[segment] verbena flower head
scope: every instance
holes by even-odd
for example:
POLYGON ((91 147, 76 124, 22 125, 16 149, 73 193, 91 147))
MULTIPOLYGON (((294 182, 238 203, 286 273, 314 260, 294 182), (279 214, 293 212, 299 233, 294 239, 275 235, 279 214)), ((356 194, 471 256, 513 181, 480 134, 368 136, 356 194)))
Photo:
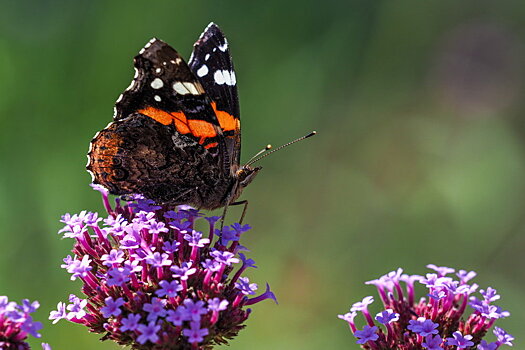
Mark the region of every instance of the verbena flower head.
MULTIPOLYGON (((40 306, 38 301, 31 302, 25 298, 20 305, 15 302, 10 302, 6 296, 0 296, 0 349, 5 350, 22 350, 31 349, 26 340, 29 334, 36 338, 40 338, 41 334, 37 332, 42 328, 42 323, 33 320, 31 313, 35 312, 40 306)), ((43 349, 51 349, 48 344, 43 344, 43 349)))
POLYGON ((269 289, 254 298, 258 286, 240 275, 249 267, 255 267, 254 262, 240 253, 239 236, 251 227, 236 225, 224 228, 226 232, 235 231, 237 235, 226 240, 216 235, 221 233, 214 226, 220 217, 206 217, 209 234, 197 231, 195 223, 203 217, 201 213, 189 206, 180 206, 174 209, 158 206, 150 201, 136 197, 134 202, 123 204, 117 199, 114 209, 110 205, 107 192, 99 186, 94 186, 102 195, 108 214, 107 218, 101 218, 95 213, 82 212, 74 215, 65 214, 61 220, 66 226, 58 232, 76 240, 71 256, 66 257, 62 266, 70 273, 72 280, 81 279, 85 300, 71 294, 68 304, 62 302, 58 303, 58 310, 51 313, 50 317, 54 322, 64 319, 87 326, 92 332, 104 334, 102 340, 110 339, 134 349, 210 349, 217 344, 224 344, 241 330, 251 311, 247 306, 269 298, 275 300, 275 296, 269 289))
POLYGON ((373 319, 367 307, 375 301, 371 295, 352 305, 350 312, 339 317, 347 322, 357 341, 363 349, 384 350, 388 349, 407 350, 423 349, 434 350, 443 349, 448 350, 465 349, 496 350, 502 345, 512 346, 513 336, 496 326, 493 331, 497 341, 489 343, 483 339, 496 320, 509 316, 509 313, 493 303, 501 298, 492 287, 480 291, 481 298, 473 295, 479 285, 467 283, 477 274, 461 270, 454 275, 454 269, 432 265, 426 266, 434 271, 423 276, 404 274, 400 268, 365 284, 375 285, 385 310, 380 312, 373 319), (414 286, 416 282, 426 287, 426 295, 417 300, 414 286), (363 314, 364 326, 358 327, 355 321, 358 314, 363 314))

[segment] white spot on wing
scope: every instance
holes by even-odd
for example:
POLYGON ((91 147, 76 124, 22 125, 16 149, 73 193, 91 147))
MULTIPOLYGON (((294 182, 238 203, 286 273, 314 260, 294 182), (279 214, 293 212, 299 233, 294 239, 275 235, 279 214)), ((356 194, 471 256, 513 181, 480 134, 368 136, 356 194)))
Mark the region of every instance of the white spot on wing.
POLYGON ((177 82, 173 84, 173 89, 174 89, 176 93, 183 95, 190 93, 183 83, 179 82, 177 82))
POLYGON ((228 85, 232 85, 231 75, 229 71, 225 70, 223 71, 223 75, 225 79, 225 84, 228 85))
POLYGON ((222 51, 225 52, 228 48, 228 43, 225 37, 225 43, 222 45, 217 47, 222 51))
POLYGON ((227 70, 217 70, 214 74, 214 79, 216 84, 221 85, 225 84, 233 87, 236 83, 236 79, 235 74, 232 70, 231 72, 227 70))
POLYGON ((162 101, 160 100, 162 100, 160 96, 156 95, 154 97, 155 101, 160 102, 162 101))
POLYGON ((209 59, 210 55, 211 54, 206 54, 205 57, 205 61, 207 61, 209 59))
POLYGON ((214 81, 219 85, 223 85, 225 82, 225 78, 222 70, 217 70, 214 74, 214 81))
POLYGON ((191 82, 177 82, 173 84, 173 89, 179 94, 183 95, 190 94, 195 95, 199 95, 203 93, 203 90, 200 84, 195 84, 191 82))
POLYGON ((196 86, 192 83, 188 82, 184 82, 183 84, 189 92, 193 95, 199 95, 199 91, 198 91, 196 86))
POLYGON ((202 77, 206 75, 209 71, 207 66, 206 65, 202 65, 201 68, 198 69, 196 73, 197 73, 198 77, 202 77))
POLYGON ((163 81, 161 79, 157 78, 155 78, 150 84, 153 89, 159 89, 163 87, 164 85, 163 81))
POLYGON ((156 68, 155 71, 157 73, 161 73, 162 69, 159 67, 160 68, 156 68))

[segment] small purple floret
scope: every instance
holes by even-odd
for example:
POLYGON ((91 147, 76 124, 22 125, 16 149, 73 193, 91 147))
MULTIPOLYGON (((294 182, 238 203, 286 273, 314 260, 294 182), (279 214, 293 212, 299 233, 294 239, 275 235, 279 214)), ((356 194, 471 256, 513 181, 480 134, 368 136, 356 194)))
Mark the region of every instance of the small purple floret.
POLYGON ((153 296, 151 303, 145 303, 142 309, 148 313, 147 320, 148 322, 155 321, 160 317, 164 317, 166 315, 167 311, 165 308, 166 302, 165 300, 154 297, 153 296))
POLYGON ((447 345, 453 345, 457 346, 458 349, 463 349, 474 345, 474 344, 471 340, 473 337, 471 335, 467 335, 463 336, 461 332, 457 331, 453 333, 453 338, 447 338, 447 345))
POLYGON ((226 251, 212 250, 210 254, 217 262, 225 265, 228 266, 234 263, 238 263, 239 259, 235 257, 234 258, 234 254, 228 251, 226 251))
POLYGON ((218 298, 214 298, 208 301, 208 309, 212 311, 219 311, 226 310, 227 307, 229 303, 227 300, 222 300, 218 298))
POLYGON ((66 308, 66 304, 60 301, 57 305, 57 310, 53 311, 50 312, 49 320, 53 320, 53 324, 57 323, 58 321, 62 319, 66 319, 68 314, 66 308))
POLYGON ((126 317, 121 320, 122 325, 119 329, 124 332, 127 331, 134 331, 138 329, 138 327, 141 317, 141 315, 135 314, 130 314, 126 317))
POLYGON ((255 283, 250 283, 249 279, 246 277, 240 277, 238 281, 238 282, 235 283, 235 287, 241 291, 244 295, 251 295, 255 294, 256 290, 258 289, 258 285, 255 283))
POLYGON ((108 318, 111 316, 116 316, 120 315, 122 311, 120 307, 125 304, 124 298, 120 298, 114 299, 111 297, 106 297, 105 302, 106 306, 102 307, 101 311, 104 317, 108 318))
POLYGON ((422 344, 423 347, 428 350, 438 350, 443 349, 441 346, 443 340, 439 334, 438 334, 434 336, 432 335, 426 335, 425 340, 422 344))
POLYGON ((362 331, 357 330, 354 334, 358 339, 357 342, 359 344, 363 344, 369 341, 374 341, 378 339, 379 337, 377 333, 378 329, 377 325, 372 327, 368 325, 365 325, 362 331))
POLYGON ((351 311, 361 311, 367 309, 368 305, 372 304, 374 300, 374 299, 372 296, 368 296, 364 298, 363 299, 361 302, 357 302, 353 304, 350 310, 351 311))
POLYGON ((178 266, 173 266, 169 269, 173 272, 173 277, 179 278, 182 280, 186 280, 197 271, 197 270, 198 269, 190 267, 192 266, 192 262, 183 262, 180 267, 178 266))
POLYGON ((482 340, 480 344, 477 346, 477 350, 494 350, 498 349, 499 346, 498 343, 494 342, 492 343, 488 343, 484 340, 482 340))
POLYGON ((187 319, 189 320, 196 321, 200 321, 201 317, 201 315, 206 314, 208 310, 204 306, 204 302, 200 300, 196 302, 190 299, 185 299, 187 300, 184 300, 183 306, 179 307, 180 308, 184 308, 180 311, 187 315, 187 319))
POLYGON ((144 344, 149 341, 152 343, 156 343, 159 339, 158 333, 161 327, 160 325, 156 325, 154 321, 148 323, 148 325, 140 324, 137 326, 137 330, 140 334, 137 339, 137 340, 140 344, 144 344))
POLYGON ((496 335, 498 343, 503 344, 510 346, 513 346, 512 340, 513 342, 514 338, 514 337, 501 328, 496 326, 493 332, 495 336, 496 335))
POLYGON ((382 324, 387 324, 391 322, 398 321, 399 319, 400 314, 396 313, 391 309, 388 309, 381 312, 376 315, 375 319, 382 324))
POLYGON ((173 298, 177 296, 179 291, 183 289, 182 285, 176 280, 174 280, 170 282, 163 280, 158 283, 159 284, 161 288, 156 291, 156 293, 159 297, 163 297, 165 296, 171 298, 173 298))
POLYGON ((188 337, 188 342, 193 343, 197 343, 202 342, 204 338, 203 337, 207 335, 208 335, 209 331, 206 327, 201 329, 200 322, 196 321, 190 323, 190 327, 189 329, 187 328, 183 330, 183 332, 184 336, 188 337))

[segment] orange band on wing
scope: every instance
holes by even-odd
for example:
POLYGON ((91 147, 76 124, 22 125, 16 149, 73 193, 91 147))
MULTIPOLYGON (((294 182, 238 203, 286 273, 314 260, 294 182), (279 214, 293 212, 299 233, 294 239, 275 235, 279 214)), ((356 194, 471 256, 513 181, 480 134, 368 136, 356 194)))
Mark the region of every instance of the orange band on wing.
POLYGON ((173 116, 173 118, 177 131, 183 134, 187 134, 192 132, 191 131, 189 127, 187 118, 183 112, 171 112, 173 113, 169 113, 173 116))
POLYGON ((193 136, 201 138, 201 143, 203 143, 206 138, 218 136, 213 124, 203 120, 193 119, 187 119, 186 115, 182 112, 168 112, 149 106, 144 109, 137 110, 138 112, 155 120, 164 125, 169 125, 174 123, 177 131, 183 134, 187 134, 191 133, 193 136))
POLYGON ((217 142, 213 142, 213 143, 208 144, 203 147, 206 149, 213 148, 218 146, 218 143, 217 142))
POLYGON ((240 128, 240 120, 235 118, 235 117, 224 111, 217 110, 215 101, 211 103, 211 104, 219 122, 222 130, 224 131, 237 130, 240 128))
POLYGON ((188 125, 191 132, 194 136, 204 138, 213 137, 217 135, 217 133, 215 129, 212 124, 203 120, 193 119, 189 119, 188 121, 188 125))
POLYGON ((155 120, 164 125, 168 125, 172 123, 173 119, 173 116, 169 113, 153 107, 149 106, 144 109, 138 110, 138 113, 140 113, 149 117, 155 120))

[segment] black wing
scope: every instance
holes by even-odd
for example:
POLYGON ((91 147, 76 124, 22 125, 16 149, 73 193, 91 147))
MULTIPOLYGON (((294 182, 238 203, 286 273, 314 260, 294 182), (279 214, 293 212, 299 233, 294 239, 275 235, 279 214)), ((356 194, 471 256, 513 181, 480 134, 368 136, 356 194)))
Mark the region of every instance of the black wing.
POLYGON ((194 49, 189 62, 190 69, 197 76, 208 96, 215 105, 216 110, 228 113, 226 114, 217 113, 225 139, 228 152, 230 156, 233 165, 239 165, 240 159, 240 145, 241 139, 239 103, 237 90, 236 79, 232 58, 231 58, 227 40, 222 32, 216 24, 211 22, 194 45, 194 49))

